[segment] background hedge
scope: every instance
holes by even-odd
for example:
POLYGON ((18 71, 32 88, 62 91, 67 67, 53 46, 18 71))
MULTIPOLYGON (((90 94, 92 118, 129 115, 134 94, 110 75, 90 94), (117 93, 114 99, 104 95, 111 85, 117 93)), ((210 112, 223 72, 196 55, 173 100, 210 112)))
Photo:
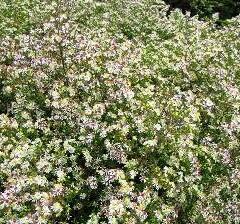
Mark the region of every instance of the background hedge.
POLYGON ((219 16, 221 20, 232 18, 240 13, 240 1, 238 0, 166 0, 165 3, 170 4, 171 8, 179 8, 183 10, 184 11, 189 11, 194 15, 198 15, 203 18, 210 17, 215 13, 219 13, 219 16))

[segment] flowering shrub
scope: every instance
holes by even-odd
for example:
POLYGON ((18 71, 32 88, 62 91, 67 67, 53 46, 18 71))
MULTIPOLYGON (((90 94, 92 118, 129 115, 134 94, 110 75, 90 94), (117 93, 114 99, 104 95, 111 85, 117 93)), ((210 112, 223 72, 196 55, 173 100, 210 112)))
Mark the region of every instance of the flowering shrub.
MULTIPOLYGON (((28 15, 19 22, 17 30, 8 18, 0 24, 5 27, 1 34, 0 57, 0 223, 129 223, 239 223, 240 197, 239 193, 240 167, 239 141, 240 137, 240 96, 239 92, 240 80, 239 52, 240 44, 240 17, 229 20, 228 25, 217 30, 213 22, 203 22, 194 17, 185 16, 177 9, 167 16, 168 7, 162 1, 156 0, 88 1, 60 1, 41 2, 34 1, 30 8, 23 4, 23 15, 28 15)), ((21 5, 21 1, 15 1, 15 7, 21 5)))

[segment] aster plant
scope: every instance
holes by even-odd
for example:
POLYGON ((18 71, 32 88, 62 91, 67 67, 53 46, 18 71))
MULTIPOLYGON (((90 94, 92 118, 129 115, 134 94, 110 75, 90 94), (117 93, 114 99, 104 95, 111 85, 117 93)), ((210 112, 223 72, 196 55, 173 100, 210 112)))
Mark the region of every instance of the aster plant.
MULTIPOLYGON (((18 24, 12 22, 11 17, 3 17, 0 46, 0 223, 19 224, 42 223, 85 223, 89 224, 106 223, 146 224, 191 223, 207 223, 211 224, 240 223, 240 194, 239 196, 240 164, 239 142, 240 136, 240 68, 239 63, 240 37, 240 16, 230 19, 227 25, 219 29, 213 21, 200 21, 197 16, 184 15, 180 10, 174 10, 168 15, 168 7, 162 0, 58 1, 27 1, 14 1, 14 8, 21 8, 23 16, 18 20, 18 24)), ((8 4, 1 4, 6 13, 9 8, 8 4)))

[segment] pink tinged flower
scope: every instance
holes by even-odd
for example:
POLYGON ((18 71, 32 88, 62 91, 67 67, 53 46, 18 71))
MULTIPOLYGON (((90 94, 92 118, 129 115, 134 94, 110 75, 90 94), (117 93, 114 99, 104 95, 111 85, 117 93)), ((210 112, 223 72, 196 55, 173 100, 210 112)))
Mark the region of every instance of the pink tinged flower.
POLYGON ((42 45, 40 44, 36 44, 34 47, 35 50, 38 51, 42 48, 42 45))
POLYGON ((46 58, 41 58, 41 64, 44 65, 48 65, 50 62, 50 60, 46 58))
POLYGON ((231 157, 229 152, 230 151, 226 149, 222 152, 221 153, 222 159, 222 163, 225 164, 230 164, 231 162, 231 157))
POLYGON ((16 65, 21 63, 25 58, 23 55, 18 54, 18 56, 17 54, 14 58, 14 60, 13 64, 15 64, 16 65))
POLYGON ((64 186, 63 188, 62 184, 56 184, 55 183, 54 188, 52 192, 53 196, 58 196, 62 194, 63 194, 64 190, 64 186))
POLYGON ((81 52, 79 53, 75 56, 75 59, 79 61, 83 60, 86 55, 84 54, 86 53, 81 52))
POLYGON ((108 169, 110 170, 106 170, 104 174, 104 182, 108 184, 112 183, 113 182, 117 179, 117 171, 113 169, 108 169))
POLYGON ((143 222, 148 216, 147 212, 143 211, 140 211, 138 215, 141 221, 143 222))
POLYGON ((8 206, 10 201, 10 196, 9 192, 5 191, 6 192, 1 193, 0 198, 0 203, 1 203, 3 207, 8 206))

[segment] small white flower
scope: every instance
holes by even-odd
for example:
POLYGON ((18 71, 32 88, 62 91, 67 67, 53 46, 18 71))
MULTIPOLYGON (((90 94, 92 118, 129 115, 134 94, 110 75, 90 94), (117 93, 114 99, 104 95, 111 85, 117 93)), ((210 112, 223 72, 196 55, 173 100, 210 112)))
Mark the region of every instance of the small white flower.
POLYGON ((34 180, 35 183, 40 186, 45 186, 47 184, 47 180, 46 177, 42 176, 39 176, 39 175, 35 177, 34 180))
POLYGON ((55 202, 52 206, 52 210, 56 213, 60 213, 63 209, 62 205, 58 202, 55 202))
POLYGON ((11 93, 12 91, 12 87, 10 86, 6 86, 5 89, 4 89, 6 93, 11 93))
POLYGON ((131 178, 133 179, 137 174, 138 173, 134 170, 131 170, 129 173, 131 178))
POLYGON ((65 141, 63 145, 64 145, 64 147, 68 152, 72 154, 73 153, 75 152, 75 148, 68 143, 68 141, 65 141))
POLYGON ((56 196, 61 195, 63 193, 64 189, 62 184, 55 184, 54 187, 53 191, 53 195, 56 196))
POLYGON ((90 176, 89 178, 88 176, 87 182, 89 185, 91 189, 97 189, 98 186, 96 177, 92 176, 90 176))
POLYGON ((55 100, 60 98, 60 96, 58 92, 56 91, 52 91, 51 94, 52 98, 55 100))
POLYGON ((111 200, 109 207, 110 214, 113 215, 122 215, 124 211, 124 206, 120 200, 111 200))
POLYGON ((210 100, 212 99, 206 98, 204 104, 206 107, 210 108, 214 106, 214 103, 210 100))
POLYGON ((150 146, 156 146, 158 141, 155 139, 151 140, 149 140, 144 142, 143 145, 150 146))
POLYGON ((155 126, 154 124, 154 128, 158 131, 161 130, 162 127, 161 124, 157 124, 155 126))
POLYGON ((56 174, 58 177, 59 181, 63 181, 65 178, 66 174, 61 170, 57 170, 56 173, 56 174))
POLYGON ((47 206, 43 206, 42 208, 44 216, 50 216, 51 215, 51 211, 49 207, 47 206))
POLYGON ((52 101, 52 106, 57 109, 61 108, 60 107, 59 102, 55 101, 53 103, 52 101))

